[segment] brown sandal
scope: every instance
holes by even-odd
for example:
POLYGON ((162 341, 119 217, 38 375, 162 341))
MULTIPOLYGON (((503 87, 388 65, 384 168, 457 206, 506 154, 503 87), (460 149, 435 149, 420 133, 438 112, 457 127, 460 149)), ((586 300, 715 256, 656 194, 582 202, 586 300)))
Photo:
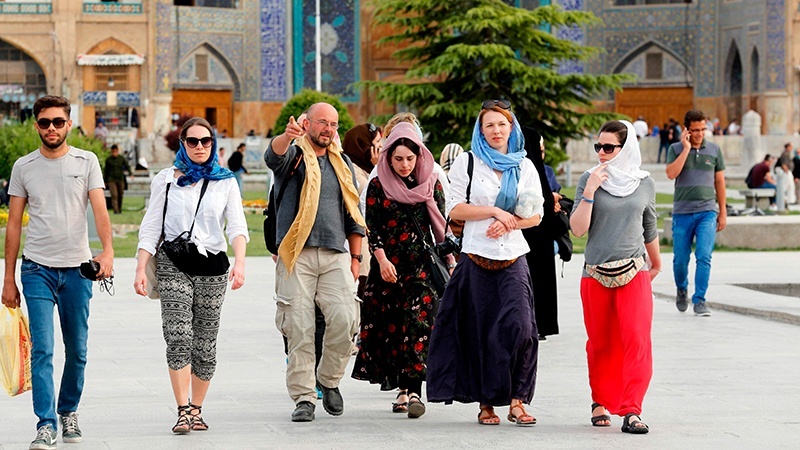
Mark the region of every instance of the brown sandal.
POLYGON ((190 405, 184 405, 182 406, 178 406, 178 419, 176 423, 172 428, 172 432, 176 434, 188 434, 191 430, 191 423, 192 421, 190 413, 190 405))
POLYGON ((480 411, 478 414, 478 423, 482 425, 500 425, 500 418, 494 412, 493 406, 485 405, 487 406, 481 405, 480 407, 480 411), (483 417, 484 412, 488 414, 483 417))
POLYGON ((202 411, 202 405, 195 405, 190 403, 191 429, 193 431, 204 431, 208 430, 209 426, 203 419, 201 415, 202 411), (196 413, 192 412, 196 409, 196 413))
POLYGON ((522 403, 518 403, 518 404, 511 406, 507 417, 509 421, 514 422, 518 426, 528 426, 536 424, 537 421, 536 418, 528 414, 523 407, 522 403), (522 414, 516 416, 512 413, 516 409, 521 410, 522 414))

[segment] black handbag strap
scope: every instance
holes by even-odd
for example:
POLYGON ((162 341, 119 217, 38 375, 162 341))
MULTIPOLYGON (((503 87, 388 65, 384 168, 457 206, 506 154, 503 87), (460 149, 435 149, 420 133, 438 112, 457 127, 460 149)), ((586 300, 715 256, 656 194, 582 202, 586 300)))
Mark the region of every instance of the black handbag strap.
POLYGON ((414 215, 411 207, 407 204, 402 204, 405 208, 407 213, 411 218, 420 237, 422 239, 423 245, 426 251, 431 251, 432 247, 430 246, 425 238, 426 235, 423 232, 419 224, 414 215))
MULTIPOLYGON (((191 237, 195 223, 197 213, 198 214, 201 202, 206 192, 209 183, 209 179, 204 179, 200 195, 196 209, 190 229, 188 232, 188 236, 191 237)), ((167 210, 169 189, 172 183, 168 183, 166 190, 165 201, 162 216, 162 229, 160 241, 161 239, 162 241, 165 235, 164 228, 164 224, 167 210)))
POLYGON ((293 167, 290 171, 287 176, 284 180, 282 188, 278 190, 278 194, 275 201, 275 209, 276 213, 281 202, 284 194, 288 186, 288 182, 297 171, 302 160, 303 155, 302 152, 299 152, 296 157, 293 167))

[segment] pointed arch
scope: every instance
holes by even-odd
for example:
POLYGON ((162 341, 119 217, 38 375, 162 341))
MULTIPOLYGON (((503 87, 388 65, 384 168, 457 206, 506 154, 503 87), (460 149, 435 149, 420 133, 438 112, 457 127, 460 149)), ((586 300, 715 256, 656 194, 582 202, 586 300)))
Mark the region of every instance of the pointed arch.
POLYGON ((757 93, 760 89, 759 76, 760 78, 760 61, 758 49, 755 46, 752 50, 750 60, 750 77, 751 81, 750 86, 750 93, 757 93))
POLYGON ((672 85, 692 85, 694 80, 693 69, 683 58, 667 46, 655 40, 651 39, 638 45, 625 54, 613 68, 612 73, 632 73, 638 75, 637 84, 672 85))
POLYGON ((238 74, 228 59, 210 42, 204 41, 189 52, 180 60, 178 74, 178 87, 190 88, 194 87, 201 88, 228 88, 233 90, 233 101, 239 101, 241 96, 241 84, 238 74), (197 77, 198 63, 198 54, 207 65, 208 78, 197 77))
POLYGON ((109 37, 99 42, 90 48, 86 53, 89 54, 140 54, 135 49, 123 42, 113 37, 109 37))
POLYGON ((731 41, 725 62, 724 83, 728 116, 728 120, 737 119, 741 117, 742 111, 743 75, 743 68, 741 59, 739 49, 735 41, 731 41))

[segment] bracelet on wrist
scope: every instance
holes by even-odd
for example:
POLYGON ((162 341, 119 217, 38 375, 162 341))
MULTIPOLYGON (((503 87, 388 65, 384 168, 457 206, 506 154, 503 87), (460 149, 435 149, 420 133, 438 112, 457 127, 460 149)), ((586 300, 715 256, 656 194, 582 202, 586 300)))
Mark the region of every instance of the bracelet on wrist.
POLYGON ((591 204, 595 203, 593 199, 589 199, 583 196, 581 196, 581 201, 584 202, 591 204))

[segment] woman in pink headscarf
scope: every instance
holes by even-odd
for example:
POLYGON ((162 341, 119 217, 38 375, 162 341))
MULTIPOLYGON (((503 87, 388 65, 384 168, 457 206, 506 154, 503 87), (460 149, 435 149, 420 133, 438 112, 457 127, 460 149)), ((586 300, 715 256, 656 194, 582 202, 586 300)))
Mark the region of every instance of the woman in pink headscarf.
POLYGON ((419 418, 426 410, 420 398, 422 383, 425 379, 428 344, 438 298, 427 273, 424 244, 432 246, 444 239, 446 223, 444 216, 445 200, 442 186, 433 170, 434 159, 411 124, 401 123, 394 128, 385 143, 377 164, 378 176, 370 181, 367 188, 365 217, 369 231, 369 243, 372 255, 371 268, 366 284, 361 312, 361 344, 352 377, 380 384, 382 390, 400 389, 396 401, 392 406, 393 413, 407 413, 409 418, 419 418), (421 236, 417 229, 416 222, 422 231, 421 236))

